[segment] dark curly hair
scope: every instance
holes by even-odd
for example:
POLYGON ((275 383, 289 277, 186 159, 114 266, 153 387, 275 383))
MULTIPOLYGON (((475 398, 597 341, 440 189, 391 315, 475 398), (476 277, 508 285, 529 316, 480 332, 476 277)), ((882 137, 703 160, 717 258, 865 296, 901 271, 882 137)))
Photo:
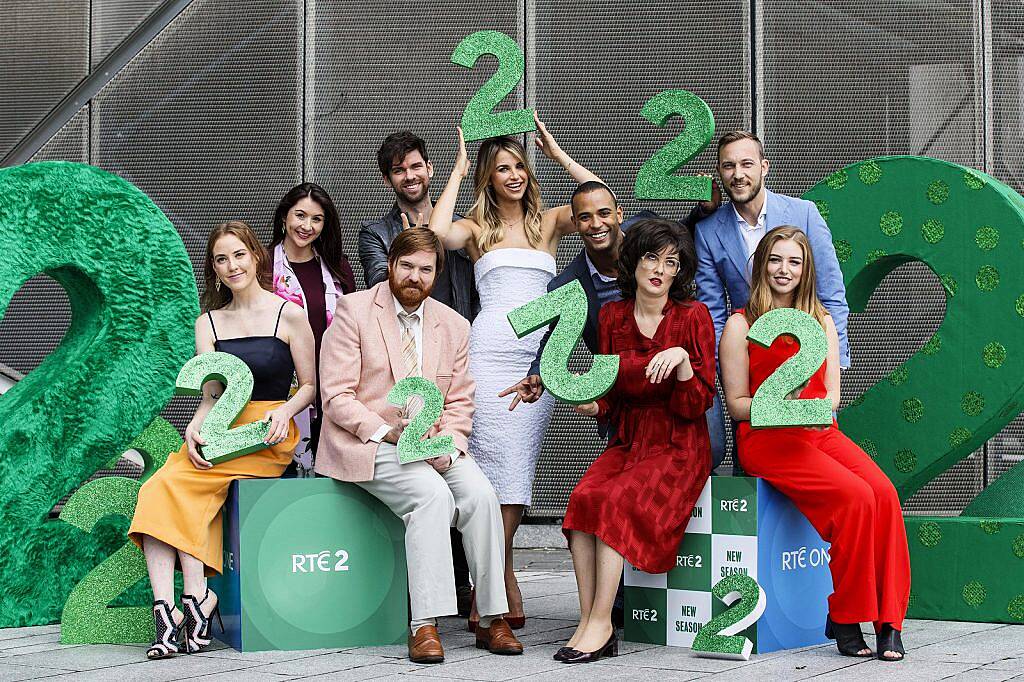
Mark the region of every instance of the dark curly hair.
POLYGON ((627 231, 619 252, 618 265, 618 284, 624 299, 635 299, 637 286, 635 272, 642 257, 648 252, 657 253, 667 247, 677 250, 680 266, 679 272, 675 276, 669 290, 669 297, 676 302, 686 302, 694 300, 694 278, 696 270, 696 255, 692 237, 676 222, 663 219, 643 219, 638 221, 627 231))
MULTIPOLYGON (((327 192, 318 184, 306 182, 292 188, 280 201, 275 211, 272 226, 272 235, 269 247, 271 250, 285 239, 285 218, 293 206, 304 198, 310 198, 322 207, 324 214, 324 226, 318 238, 313 241, 312 247, 317 256, 322 259, 332 277, 344 283, 347 279, 343 274, 342 263, 349 262, 342 248, 342 234, 339 214, 333 201, 327 192)), ((342 293, 351 293, 349 290, 342 293)))

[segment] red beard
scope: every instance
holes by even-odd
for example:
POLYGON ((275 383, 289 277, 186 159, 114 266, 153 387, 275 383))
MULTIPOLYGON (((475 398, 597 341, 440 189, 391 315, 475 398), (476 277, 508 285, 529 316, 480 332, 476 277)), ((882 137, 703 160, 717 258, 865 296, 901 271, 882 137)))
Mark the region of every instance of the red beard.
POLYGON ((389 284, 391 291, 400 304, 408 308, 414 308, 419 306, 430 294, 432 290, 432 283, 429 287, 425 287, 407 282, 398 283, 389 275, 389 284))

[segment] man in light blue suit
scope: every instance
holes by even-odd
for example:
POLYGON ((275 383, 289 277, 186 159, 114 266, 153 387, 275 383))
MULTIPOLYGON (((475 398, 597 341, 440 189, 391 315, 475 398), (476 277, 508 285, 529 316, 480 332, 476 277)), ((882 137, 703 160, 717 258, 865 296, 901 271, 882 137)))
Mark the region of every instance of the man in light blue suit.
MULTIPOLYGON (((719 139, 717 167, 723 188, 731 201, 697 224, 695 242, 698 263, 696 275, 697 297, 710 309, 718 341, 730 311, 745 306, 749 298, 752 257, 759 241, 770 230, 783 225, 791 225, 805 231, 813 252, 818 296, 833 318, 839 335, 840 365, 845 369, 850 363, 847 329, 848 308, 842 276, 829 229, 813 202, 770 192, 763 185, 769 166, 760 140, 750 132, 732 131, 719 139)), ((725 436, 721 401, 717 398, 708 415, 714 466, 724 459, 725 436)))

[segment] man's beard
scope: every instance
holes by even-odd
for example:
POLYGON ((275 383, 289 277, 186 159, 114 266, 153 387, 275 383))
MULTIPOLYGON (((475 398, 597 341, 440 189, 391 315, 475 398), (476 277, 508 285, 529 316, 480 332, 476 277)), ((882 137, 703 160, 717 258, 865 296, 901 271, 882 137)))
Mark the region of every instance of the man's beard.
POLYGON ((755 198, 761 191, 763 184, 763 177, 750 182, 749 191, 750 192, 749 196, 742 200, 737 200, 736 196, 734 195, 731 187, 727 186, 726 191, 732 203, 737 204, 742 204, 747 203, 755 198))
POLYGON ((415 308, 431 294, 433 285, 426 287, 409 283, 400 283, 389 277, 389 285, 392 292, 396 299, 405 307, 415 308))
POLYGON ((417 195, 413 196, 407 194, 399 187, 395 188, 396 195, 402 199, 405 202, 409 204, 416 204, 423 200, 429 193, 429 182, 423 182, 421 191, 417 195))

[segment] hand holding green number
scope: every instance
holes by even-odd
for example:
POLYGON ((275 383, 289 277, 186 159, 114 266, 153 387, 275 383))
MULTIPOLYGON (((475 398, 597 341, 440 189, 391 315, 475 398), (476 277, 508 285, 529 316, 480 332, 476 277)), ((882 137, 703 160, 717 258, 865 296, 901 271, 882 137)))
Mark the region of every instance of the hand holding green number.
POLYGON ((436 386, 427 379, 420 377, 409 377, 398 381, 385 398, 391 405, 405 406, 410 397, 417 396, 423 401, 423 406, 403 431, 397 444, 399 460, 402 464, 456 454, 453 437, 449 435, 423 439, 423 437, 442 415, 444 401, 444 397, 436 386))
POLYGON ((522 51, 516 41, 503 33, 491 30, 485 30, 468 35, 459 44, 451 56, 451 62, 472 69, 479 58, 486 53, 497 57, 499 63, 498 70, 478 91, 465 108, 460 124, 467 141, 471 141, 526 132, 535 130, 534 111, 526 109, 502 112, 497 114, 491 113, 515 88, 522 79, 525 71, 525 61, 522 51))
POLYGON ((641 110, 641 114, 655 125, 661 127, 672 117, 681 116, 684 120, 685 130, 645 162, 637 174, 634 194, 637 199, 684 200, 709 201, 712 196, 712 178, 705 176, 678 176, 674 173, 707 147, 713 137, 715 128, 713 114, 705 101, 687 90, 666 90, 651 98, 641 110))
POLYGON ((823 327, 810 315, 794 308, 780 308, 768 312, 757 319, 748 332, 747 338, 767 348, 782 334, 794 335, 799 343, 799 350, 763 382, 753 396, 750 407, 750 424, 752 428, 827 425, 832 423, 832 401, 827 398, 803 399, 787 399, 786 396, 806 383, 825 361, 828 351, 828 343, 823 327))
POLYGON ((242 360, 231 354, 220 352, 211 352, 195 356, 184 365, 178 375, 175 392, 180 395, 201 395, 203 383, 215 379, 225 385, 225 390, 207 415, 200 429, 200 436, 206 443, 201 449, 202 457, 212 463, 227 461, 265 448, 269 425, 267 421, 258 421, 231 429, 232 425, 251 398, 254 381, 251 371, 242 360))
POLYGON ((541 356, 540 375, 545 388, 562 401, 577 405, 592 402, 605 395, 615 383, 619 366, 619 357, 615 355, 595 355, 591 369, 578 377, 568 371, 568 363, 571 353, 582 336, 588 311, 588 303, 581 282, 574 280, 508 313, 507 317, 519 339, 539 329, 557 319, 555 327, 548 339, 541 356))
POLYGON ((756 622, 765 611, 767 604, 765 592, 755 580, 746 574, 735 573, 720 580, 712 589, 712 597, 723 601, 730 608, 714 617, 701 627, 694 639, 691 650, 699 656, 705 657, 748 660, 752 651, 753 645, 749 638, 738 634, 756 622))

